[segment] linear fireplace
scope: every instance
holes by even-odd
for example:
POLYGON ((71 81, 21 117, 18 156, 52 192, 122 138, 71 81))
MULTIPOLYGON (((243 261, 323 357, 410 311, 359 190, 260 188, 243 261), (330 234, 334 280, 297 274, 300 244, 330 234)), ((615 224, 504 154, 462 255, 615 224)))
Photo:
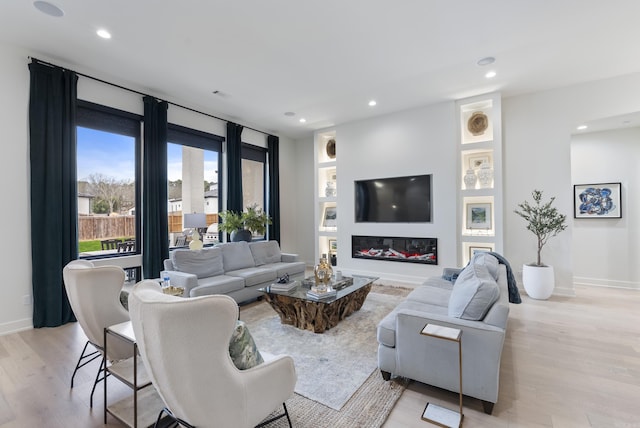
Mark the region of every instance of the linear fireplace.
POLYGON ((437 238, 386 237, 372 236, 352 236, 352 257, 365 259, 417 263, 437 265, 437 238))

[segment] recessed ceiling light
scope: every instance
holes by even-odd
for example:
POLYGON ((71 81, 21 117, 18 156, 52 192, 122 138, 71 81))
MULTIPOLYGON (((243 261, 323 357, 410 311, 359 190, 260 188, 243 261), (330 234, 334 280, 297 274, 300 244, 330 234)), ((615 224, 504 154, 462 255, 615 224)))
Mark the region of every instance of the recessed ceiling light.
POLYGON ((290 117, 295 116, 295 112, 287 111, 289 112, 285 112, 284 115, 290 117))
POLYGON ((33 4, 35 8, 44 13, 50 16, 57 17, 62 17, 64 14, 63 10, 53 4, 46 1, 35 1, 33 4))
POLYGON ((577 130, 584 130, 588 128, 588 126, 586 125, 581 125, 577 127, 577 130))
POLYGON ((496 76, 497 74, 496 72, 492 70, 492 71, 487 72, 485 75, 486 78, 492 78, 496 76))
POLYGON ((492 64, 495 62, 495 58, 490 56, 489 57, 485 57, 478 60, 477 63, 478 66, 484 66, 492 64))
POLYGON ((306 121, 306 119, 304 118, 300 118, 299 121, 301 123, 305 123, 306 121))
POLYGON ((377 105, 377 102, 374 100, 370 100, 372 101, 369 101, 368 105, 372 107, 377 105))
POLYGON ((96 33, 98 36, 104 39, 110 39, 111 37, 111 35, 107 30, 103 29, 99 29, 96 33))

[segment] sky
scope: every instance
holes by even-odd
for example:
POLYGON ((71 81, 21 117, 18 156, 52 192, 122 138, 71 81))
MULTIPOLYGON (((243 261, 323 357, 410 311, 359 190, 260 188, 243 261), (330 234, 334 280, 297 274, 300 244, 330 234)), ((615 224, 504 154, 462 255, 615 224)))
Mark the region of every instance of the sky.
MULTIPOLYGON (((135 178, 135 139, 131 137, 77 126, 77 176, 79 181, 87 181, 91 174, 100 174, 120 180, 127 180, 133 182, 135 178)), ((168 144, 168 179, 174 181, 182 177, 182 146, 175 144, 168 144)), ((217 153, 205 149, 205 181, 217 181, 216 172, 218 168, 217 153)))

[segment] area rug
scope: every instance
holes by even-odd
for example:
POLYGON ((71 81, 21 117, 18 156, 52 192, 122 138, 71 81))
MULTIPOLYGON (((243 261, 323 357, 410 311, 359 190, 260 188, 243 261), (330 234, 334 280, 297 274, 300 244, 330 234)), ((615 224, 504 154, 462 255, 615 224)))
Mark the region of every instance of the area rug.
MULTIPOLYGON (((368 295, 361 309, 340 322, 337 326, 320 335, 316 333, 281 324, 279 317, 266 301, 241 308, 241 319, 246 322, 259 350, 272 354, 287 354, 293 357, 298 378, 295 390, 297 394, 321 404, 331 410, 341 410, 353 395, 373 377, 373 384, 380 375, 377 371, 377 351, 376 328, 379 321, 404 299, 410 290, 404 288, 375 285, 368 295)), ((385 384, 380 378, 382 388, 389 387, 392 383, 385 384)))
MULTIPOLYGON (((285 402, 294 428, 378 428, 383 425, 398 399, 406 388, 409 381, 399 377, 387 382, 383 380, 379 372, 374 371, 365 382, 350 398, 340 411, 335 410, 297 394, 285 402)), ((289 426, 285 417, 267 425, 268 428, 288 428, 289 426)), ((281 407, 268 418, 282 413, 281 407)))

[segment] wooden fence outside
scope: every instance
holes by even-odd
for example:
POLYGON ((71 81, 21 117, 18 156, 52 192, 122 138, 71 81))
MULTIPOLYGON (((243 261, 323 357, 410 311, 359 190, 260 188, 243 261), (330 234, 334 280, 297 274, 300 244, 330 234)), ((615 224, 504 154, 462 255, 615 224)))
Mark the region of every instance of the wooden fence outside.
MULTIPOLYGON (((135 236, 135 216, 131 215, 121 215, 117 216, 80 216, 78 223, 79 240, 83 241, 88 240, 120 238, 126 237, 127 238, 135 236)), ((168 219, 169 233, 180 233, 183 231, 182 222, 182 213, 170 213, 168 219)), ((218 214, 206 214, 207 226, 218 222, 218 214)))
POLYGON ((131 215, 120 215, 118 216, 79 216, 78 221, 78 230, 79 240, 83 241, 87 240, 106 239, 128 237, 135 237, 135 216, 131 215))

